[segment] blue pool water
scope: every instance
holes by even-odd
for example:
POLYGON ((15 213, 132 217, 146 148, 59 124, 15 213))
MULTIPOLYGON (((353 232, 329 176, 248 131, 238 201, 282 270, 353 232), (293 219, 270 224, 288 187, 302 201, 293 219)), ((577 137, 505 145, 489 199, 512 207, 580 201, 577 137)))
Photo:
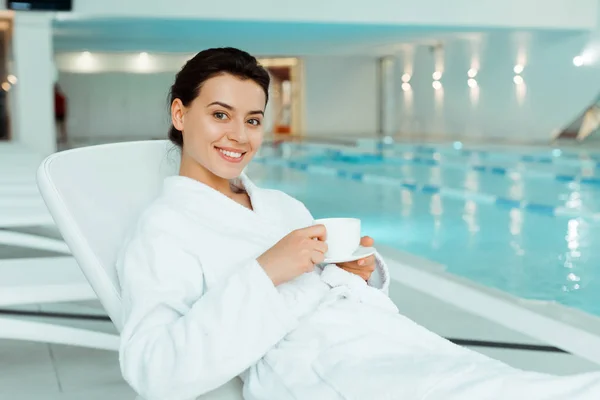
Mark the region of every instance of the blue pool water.
POLYGON ((561 161, 543 162, 521 160, 522 154, 500 152, 473 159, 473 155, 456 154, 452 149, 438 149, 428 155, 411 148, 396 147, 381 157, 357 154, 355 150, 329 151, 316 149, 306 150, 293 147, 283 155, 281 151, 265 152, 266 156, 249 167, 248 172, 260 185, 280 189, 304 202, 316 218, 336 216, 353 216, 363 219, 363 233, 372 236, 378 243, 421 256, 446 265, 449 272, 523 298, 553 301, 600 316, 600 253, 592 249, 600 246, 600 221, 590 216, 600 211, 600 183, 581 183, 582 176, 595 177, 588 165, 575 165, 587 162, 572 156, 561 161), (518 208, 513 204, 463 197, 459 194, 465 191, 500 198, 519 199, 540 207, 518 208), (363 180, 366 175, 400 178, 417 186, 403 185, 394 182, 370 183, 363 180), (569 207, 574 215, 553 215, 550 211, 557 207, 569 207), (456 191, 458 195, 446 196, 440 187, 456 191), (438 162, 414 162, 415 155, 438 162), (492 167, 522 172, 515 173, 492 171, 492 167), (557 175, 572 175, 572 181, 556 179, 557 175), (342 178, 336 174, 337 170, 349 171, 342 178), (479 165, 479 170, 472 169, 472 165, 479 165))

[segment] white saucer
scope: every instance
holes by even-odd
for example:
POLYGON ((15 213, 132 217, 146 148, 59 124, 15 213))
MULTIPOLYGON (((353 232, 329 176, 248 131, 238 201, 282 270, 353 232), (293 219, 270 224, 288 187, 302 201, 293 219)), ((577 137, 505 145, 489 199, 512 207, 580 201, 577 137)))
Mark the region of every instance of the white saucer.
POLYGON ((366 247, 361 246, 353 253, 345 257, 330 258, 326 258, 323 263, 326 264, 333 264, 358 260, 369 256, 375 253, 376 249, 373 247, 366 247))

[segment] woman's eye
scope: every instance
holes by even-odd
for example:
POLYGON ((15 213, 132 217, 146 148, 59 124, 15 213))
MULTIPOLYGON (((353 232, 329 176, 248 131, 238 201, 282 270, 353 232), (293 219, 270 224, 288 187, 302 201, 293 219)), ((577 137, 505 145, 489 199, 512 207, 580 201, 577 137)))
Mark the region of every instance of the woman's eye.
POLYGON ((217 119, 223 120, 227 118, 227 115, 225 113, 219 112, 217 112, 213 114, 217 119))
POLYGON ((256 126, 260 125, 260 121, 257 119, 250 119, 248 122, 252 125, 256 126))

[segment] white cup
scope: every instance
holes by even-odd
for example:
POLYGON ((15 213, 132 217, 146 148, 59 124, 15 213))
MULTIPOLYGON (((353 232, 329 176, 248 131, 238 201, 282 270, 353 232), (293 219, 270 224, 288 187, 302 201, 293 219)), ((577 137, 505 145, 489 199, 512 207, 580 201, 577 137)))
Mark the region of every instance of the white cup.
POLYGON ((325 226, 327 233, 326 242, 328 246, 328 250, 325 256, 327 258, 342 258, 350 256, 359 248, 361 236, 361 223, 360 219, 352 218, 325 218, 315 220, 315 224, 320 224, 325 226))

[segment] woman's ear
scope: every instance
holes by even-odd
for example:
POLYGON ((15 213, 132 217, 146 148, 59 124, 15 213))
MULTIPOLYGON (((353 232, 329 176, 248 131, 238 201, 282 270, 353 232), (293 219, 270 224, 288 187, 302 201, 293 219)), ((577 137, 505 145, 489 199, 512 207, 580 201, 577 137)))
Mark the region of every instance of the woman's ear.
POLYGON ((171 117, 173 126, 178 130, 183 132, 185 108, 180 99, 175 99, 171 105, 171 117))

